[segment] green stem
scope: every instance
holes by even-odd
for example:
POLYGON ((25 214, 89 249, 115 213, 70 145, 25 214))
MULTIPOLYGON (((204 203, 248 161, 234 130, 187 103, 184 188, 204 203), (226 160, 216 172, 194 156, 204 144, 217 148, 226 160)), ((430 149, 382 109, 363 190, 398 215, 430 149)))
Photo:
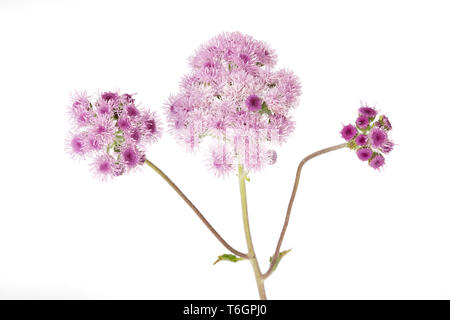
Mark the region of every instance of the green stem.
POLYGON ((259 295, 261 300, 265 300, 267 299, 261 272, 255 253, 251 236, 249 223, 247 202, 246 189, 245 183, 246 177, 242 166, 240 164, 239 169, 239 182, 243 220, 245 234, 248 250, 248 259, 250 260, 254 273, 258 289, 259 295))

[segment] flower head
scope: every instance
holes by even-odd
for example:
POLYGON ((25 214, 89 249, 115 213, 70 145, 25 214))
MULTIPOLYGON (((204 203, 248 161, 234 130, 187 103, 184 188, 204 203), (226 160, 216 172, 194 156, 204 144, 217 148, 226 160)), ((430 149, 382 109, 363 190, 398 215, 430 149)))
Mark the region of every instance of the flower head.
POLYGON ((357 155, 360 160, 365 161, 369 160, 371 157, 373 152, 372 151, 370 148, 361 148, 356 151, 357 155))
POLYGON ((214 147, 211 152, 212 166, 222 176, 242 165, 246 171, 255 171, 274 161, 267 155, 267 145, 271 143, 281 144, 293 130, 294 122, 288 113, 297 105, 301 91, 301 87, 297 77, 292 72, 285 70, 274 70, 276 59, 275 52, 264 43, 256 40, 250 36, 235 32, 221 34, 201 46, 189 60, 192 71, 181 80, 179 93, 169 98, 166 110, 169 124, 176 139, 186 145, 188 150, 196 150, 204 140, 210 140, 214 147))
POLYGON ((156 141, 161 135, 161 128, 158 119, 154 113, 141 110, 136 106, 132 95, 115 92, 103 92, 96 100, 92 100, 85 92, 74 94, 70 108, 70 113, 76 128, 76 132, 70 135, 67 141, 67 149, 75 157, 87 156, 93 158, 91 165, 94 174, 102 180, 106 180, 110 177, 118 176, 142 164, 145 160, 145 144, 156 141))
POLYGON ((391 152, 393 150, 394 144, 393 142, 389 141, 388 141, 380 147, 380 149, 383 153, 387 154, 391 152))
POLYGON ((250 95, 246 100, 246 105, 249 111, 256 111, 260 110, 262 106, 261 99, 256 95, 250 95))
POLYGON ((105 153, 98 155, 94 160, 94 161, 91 165, 93 171, 95 176, 96 176, 102 180, 105 181, 109 178, 113 177, 117 173, 117 169, 118 167, 116 163, 116 160, 110 155, 106 153, 105 153))
POLYGON ((82 156, 87 152, 85 137, 83 134, 77 133, 76 134, 70 133, 69 136, 66 141, 66 150, 74 157, 78 157, 82 156))
POLYGON ((105 101, 117 101, 117 100, 119 97, 118 93, 114 92, 104 92, 103 94, 102 92, 101 98, 105 101))
POLYGON ((381 147, 383 145, 387 142, 387 133, 382 129, 375 127, 373 127, 369 134, 369 138, 372 145, 373 146, 377 148, 381 147))
POLYGON ((368 136, 364 134, 362 134, 358 135, 355 139, 355 143, 359 146, 363 146, 367 145, 368 141, 368 136))
POLYGON ((364 116, 368 118, 373 118, 377 115, 377 111, 373 108, 366 106, 361 106, 358 111, 360 116, 364 116))
POLYGON ((127 144, 129 145, 126 145, 121 148, 121 152, 120 154, 122 162, 129 168, 133 168, 140 164, 142 155, 135 145, 131 144, 127 144))
POLYGON ((383 128, 388 131, 392 129, 392 126, 387 116, 386 115, 382 115, 377 122, 377 125, 382 128, 383 128))
POLYGON ((369 118, 366 116, 359 116, 356 121, 356 124, 358 128, 362 129, 366 129, 368 127, 369 123, 369 118))
POLYGON ((216 176, 225 177, 233 168, 233 157, 227 145, 222 144, 215 147, 211 148, 210 153, 210 159, 208 160, 210 169, 212 169, 216 176))
POLYGON ((385 161, 383 154, 388 154, 393 150, 394 144, 389 138, 389 134, 392 126, 386 115, 380 115, 376 120, 377 111, 373 108, 366 106, 361 106, 358 111, 358 116, 356 120, 356 127, 352 125, 344 126, 341 132, 341 136, 348 142, 347 145, 350 149, 355 150, 359 159, 363 161, 367 161, 370 166, 375 169, 378 169, 384 165, 385 161))
POLYGON ((385 158, 380 154, 376 154, 369 162, 369 164, 372 168, 377 169, 378 169, 383 166, 385 162, 385 158))
POLYGON ((358 131, 357 130, 353 125, 349 124, 349 125, 344 126, 342 130, 341 131, 341 136, 347 141, 348 141, 354 138, 358 131))

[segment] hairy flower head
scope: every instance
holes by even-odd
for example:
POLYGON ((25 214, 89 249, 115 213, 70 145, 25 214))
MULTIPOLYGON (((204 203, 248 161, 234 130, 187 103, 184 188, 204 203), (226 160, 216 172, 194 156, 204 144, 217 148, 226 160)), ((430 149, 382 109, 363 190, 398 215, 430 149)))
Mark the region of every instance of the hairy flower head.
POLYGON ((161 128, 160 123, 156 115, 148 111, 140 110, 135 104, 133 95, 116 92, 103 92, 94 100, 84 92, 78 92, 73 95, 69 113, 75 128, 74 133, 70 133, 66 143, 68 151, 75 157, 89 157, 93 159, 91 166, 93 173, 103 181, 110 177, 118 176, 137 167, 145 161, 145 151, 146 144, 156 141, 161 135, 161 128))
POLYGON ((349 125, 344 126, 341 131, 341 136, 347 141, 348 141, 354 138, 358 131, 357 130, 354 125, 349 124, 349 125))
POLYGON ((350 125, 344 126, 341 132, 341 136, 348 142, 347 146, 351 149, 356 151, 358 158, 363 161, 367 161, 370 166, 375 169, 378 169, 385 164, 385 158, 382 154, 389 154, 393 149, 395 144, 389 139, 390 130, 392 129, 391 123, 386 115, 380 115, 376 120, 377 112, 374 108, 363 105, 358 110, 358 116, 355 122, 356 126, 350 125))
POLYGON ((207 139, 214 147, 209 158, 213 163, 210 167, 215 168, 220 176, 237 169, 237 165, 242 165, 246 171, 255 171, 274 161, 272 157, 267 157, 269 144, 282 144, 293 130, 294 124, 289 112, 297 105, 301 91, 299 80, 292 72, 283 69, 275 71, 276 59, 275 52, 266 44, 249 36, 235 32, 221 34, 203 44, 189 60, 191 71, 181 80, 179 93, 168 99, 166 111, 170 127, 177 140, 186 145, 188 150, 195 150, 207 139))

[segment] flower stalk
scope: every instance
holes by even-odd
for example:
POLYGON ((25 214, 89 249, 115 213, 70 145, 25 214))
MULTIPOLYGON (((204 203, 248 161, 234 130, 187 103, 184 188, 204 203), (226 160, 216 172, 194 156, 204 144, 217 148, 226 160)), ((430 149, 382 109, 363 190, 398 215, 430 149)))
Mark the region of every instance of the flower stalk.
POLYGON ((225 241, 222 237, 208 221, 199 210, 190 200, 179 188, 164 172, 153 163, 146 158, 145 163, 151 168, 169 184, 175 191, 188 205, 194 212, 217 239, 221 244, 231 252, 236 255, 243 258, 248 259, 248 255, 239 251, 235 249, 225 241))
POLYGON ((288 226, 291 213, 292 209, 295 199, 300 179, 301 172, 304 165, 310 160, 320 155, 347 147, 347 143, 343 143, 334 146, 319 150, 305 157, 299 164, 297 170, 293 188, 288 206, 284 223, 275 251, 271 263, 267 272, 262 275, 262 279, 268 278, 272 273, 276 264, 279 259, 280 251, 283 240, 288 226))
POLYGON ((249 223, 248 211, 245 181, 247 177, 241 164, 238 168, 239 184, 243 219, 244 229, 248 251, 248 259, 249 259, 253 269, 258 289, 259 295, 261 300, 266 300, 267 298, 264 285, 264 281, 262 275, 257 258, 255 252, 251 236, 250 228, 249 223))

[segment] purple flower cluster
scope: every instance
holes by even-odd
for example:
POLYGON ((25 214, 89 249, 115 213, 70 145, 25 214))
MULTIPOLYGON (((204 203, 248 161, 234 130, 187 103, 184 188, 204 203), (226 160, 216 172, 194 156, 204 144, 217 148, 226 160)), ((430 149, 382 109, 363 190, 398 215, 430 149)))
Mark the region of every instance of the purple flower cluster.
POLYGON ((341 131, 341 135, 348 143, 348 148, 355 150, 358 158, 363 161, 367 161, 370 166, 375 169, 378 169, 384 165, 385 161, 384 154, 388 154, 393 150, 394 144, 388 137, 389 132, 392 128, 390 121, 386 115, 380 115, 376 118, 378 113, 375 109, 364 105, 357 110, 359 114, 354 125, 353 124, 349 124, 343 127, 341 131))
POLYGON ((67 150, 75 157, 93 157, 92 167, 94 174, 103 180, 113 176, 118 176, 144 163, 145 159, 145 144, 156 141, 161 135, 161 130, 159 122, 155 114, 148 111, 140 110, 136 105, 132 94, 120 94, 116 92, 103 92, 95 101, 85 92, 78 92, 73 95, 69 111, 70 116, 74 123, 74 131, 70 133, 67 142, 67 150))
POLYGON ((246 171, 258 170, 276 161, 276 151, 266 147, 268 143, 282 143, 293 130, 295 124, 288 112, 297 105, 301 91, 301 86, 297 77, 291 72, 283 69, 275 71, 276 57, 274 51, 265 44, 239 32, 220 34, 200 47, 190 60, 191 72, 182 79, 179 93, 169 98, 167 105, 168 122, 176 138, 187 146, 188 150, 195 150, 206 137, 212 138, 207 162, 217 175, 224 176, 239 165, 243 166, 246 171))

